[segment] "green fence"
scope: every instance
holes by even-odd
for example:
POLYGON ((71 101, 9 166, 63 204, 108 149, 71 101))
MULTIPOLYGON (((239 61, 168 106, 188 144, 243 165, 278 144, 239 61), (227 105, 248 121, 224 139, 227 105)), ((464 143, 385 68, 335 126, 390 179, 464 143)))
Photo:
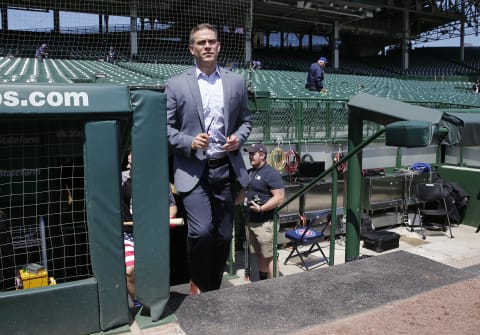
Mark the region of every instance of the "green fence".
MULTIPOLYGON (((290 98, 269 98, 263 91, 260 96, 251 99, 250 106, 252 113, 252 132, 249 138, 249 142, 277 143, 281 142, 299 143, 306 142, 345 142, 348 136, 348 111, 347 100, 312 99, 290 98)), ((378 130, 379 126, 373 123, 364 122, 363 136, 370 136, 378 130)))
POLYGON ((250 106, 253 113, 252 124, 253 128, 252 133, 248 140, 253 142, 260 141, 267 143, 283 141, 284 142, 301 142, 306 140, 313 141, 333 141, 347 138, 347 123, 348 117, 347 100, 331 100, 309 99, 287 98, 276 98, 268 99, 268 97, 257 98, 257 102, 250 106))
MULTIPOLYGON (((348 135, 348 100, 336 99, 297 98, 287 97, 270 97, 268 92, 262 92, 251 94, 249 107, 252 112, 252 132, 249 138, 249 142, 263 142, 268 144, 281 142, 300 143, 307 141, 311 143, 325 143, 346 142, 348 135)), ((447 111, 451 110, 456 111, 460 110, 476 112, 479 108, 458 103, 448 103, 431 101, 423 102, 405 101, 410 104, 447 111)), ((367 137, 378 131, 380 125, 365 121, 363 127, 363 136, 367 137)), ((384 141, 383 136, 377 141, 384 141)))

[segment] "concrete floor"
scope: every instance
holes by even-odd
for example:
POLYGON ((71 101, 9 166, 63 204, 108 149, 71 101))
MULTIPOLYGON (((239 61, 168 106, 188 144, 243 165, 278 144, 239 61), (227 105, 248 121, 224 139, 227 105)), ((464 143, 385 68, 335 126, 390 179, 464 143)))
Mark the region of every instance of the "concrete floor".
MULTIPOLYGON (((346 313, 355 313, 377 307, 379 304, 404 298, 418 293, 415 286, 406 291, 404 286, 410 287, 411 283, 401 283, 406 280, 405 271, 411 276, 427 277, 437 272, 444 277, 445 271, 452 273, 448 276, 453 282, 480 275, 480 233, 475 233, 476 228, 469 226, 461 225, 452 227, 454 238, 450 239, 448 233, 426 230, 426 239, 422 240, 417 231, 412 232, 404 226, 396 226, 386 229, 400 234, 399 248, 380 253, 360 247, 360 256, 364 256, 358 261, 345 263, 345 236, 338 236, 335 243, 335 266, 327 267, 319 252, 306 259, 311 268, 308 272, 301 266, 298 257, 289 261, 286 265, 282 264, 289 252, 289 248, 279 248, 279 268, 283 277, 267 281, 257 282, 254 257, 252 257, 252 283, 245 281, 243 274, 243 251, 236 252, 235 272, 237 276, 232 277, 226 276, 222 290, 207 293, 195 298, 188 297, 188 285, 172 286, 172 315, 157 323, 133 322, 129 334, 200 334, 204 332, 220 334, 224 333, 228 334, 245 333, 241 328, 257 323, 268 326, 266 319, 258 320, 259 315, 262 315, 263 309, 256 312, 254 307, 257 296, 264 296, 273 302, 270 308, 277 308, 276 300, 279 305, 289 304, 290 287, 304 281, 310 283, 320 276, 325 276, 325 282, 331 281, 334 286, 338 285, 339 278, 348 278, 350 274, 358 272, 366 278, 376 274, 370 281, 374 283, 380 279, 389 283, 389 291, 384 291, 383 286, 379 286, 367 303, 362 301, 362 308, 353 311, 332 302, 327 309, 336 311, 335 318, 346 313), (219 313, 230 321, 242 316, 249 321, 245 324, 234 324, 226 325, 227 321, 220 322, 221 328, 216 324, 205 324, 207 319, 218 318, 219 313), (191 308, 203 310, 200 314, 194 316, 191 308), (244 311, 244 305, 252 305, 244 311), (215 308, 222 306, 220 312, 215 308), (386 269, 379 274, 380 269, 386 269), (376 294, 381 291, 381 296, 376 294), (393 267, 388 266, 395 263, 393 267)), ((348 297, 365 297, 365 287, 355 288, 358 278, 352 278, 352 282, 345 286, 353 292, 346 292, 348 297)), ((447 283, 436 281, 422 288, 422 292, 430 290, 447 283)), ((316 292, 324 298, 330 291, 323 291, 326 283, 320 282, 316 292)), ((248 333, 268 334, 268 331, 262 332, 263 326, 256 326, 248 333)), ((323 241, 321 245, 328 258, 330 249, 329 241, 323 241)), ((323 311, 322 315, 327 315, 325 320, 316 320, 317 324, 330 321, 327 313, 323 311)), ((315 301, 309 302, 314 297, 304 297, 305 304, 315 304, 315 301)), ((286 325, 285 332, 281 331, 276 333, 287 333, 295 330, 286 325)), ((278 310, 276 319, 278 323, 282 311, 278 310)), ((330 300, 341 300, 343 296, 339 296, 330 300)), ((302 309, 302 304, 297 308, 302 309)))

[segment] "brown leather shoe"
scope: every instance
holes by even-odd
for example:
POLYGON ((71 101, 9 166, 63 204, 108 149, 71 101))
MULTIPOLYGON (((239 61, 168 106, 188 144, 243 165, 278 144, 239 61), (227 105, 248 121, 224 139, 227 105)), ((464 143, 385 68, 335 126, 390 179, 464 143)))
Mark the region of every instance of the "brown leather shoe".
POLYGON ((190 281, 190 296, 195 296, 200 294, 201 292, 201 291, 196 284, 192 281, 190 281))

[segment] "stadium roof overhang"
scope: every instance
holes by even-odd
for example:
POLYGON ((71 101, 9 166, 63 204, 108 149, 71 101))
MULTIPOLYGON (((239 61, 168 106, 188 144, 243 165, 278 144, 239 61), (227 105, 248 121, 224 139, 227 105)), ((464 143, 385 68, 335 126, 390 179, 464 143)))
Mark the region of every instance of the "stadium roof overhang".
MULTIPOLYGON (((413 40, 421 36, 421 34, 450 23, 462 20, 466 16, 457 8, 461 0, 424 1, 420 0, 295 0, 253 0, 253 32, 280 32, 285 31, 301 34, 311 34, 332 37, 334 25, 338 24, 341 39, 351 37, 350 42, 366 43, 365 37, 371 44, 375 41, 382 43, 396 43, 402 39, 406 12, 409 16, 409 39, 413 40)), ((55 10, 119 16, 133 16, 150 19, 155 19, 159 22, 174 22, 186 12, 197 13, 199 8, 212 7, 221 1, 207 0, 187 1, 180 6, 176 0, 153 1, 149 0, 84 0, 74 1, 66 0, 56 1, 34 0, 7 0, 2 2, 3 6, 33 10, 55 10)), ((211 21, 224 22, 225 12, 220 10, 217 14, 209 13, 211 21)), ((233 5, 244 9, 247 0, 228 2, 229 10, 234 11, 233 5)))
POLYGON ((255 0, 253 12, 254 22, 254 31, 284 31, 287 26, 289 31, 304 34, 311 33, 321 35, 331 34, 334 30, 334 23, 338 23, 341 35, 364 35, 381 36, 385 39, 398 40, 402 35, 404 23, 404 12, 409 14, 409 32, 411 37, 417 36, 421 33, 450 22, 460 20, 461 16, 458 12, 436 8, 425 8, 422 1, 415 0, 403 1, 362 0, 348 1, 314 0, 310 1, 274 0, 255 0))

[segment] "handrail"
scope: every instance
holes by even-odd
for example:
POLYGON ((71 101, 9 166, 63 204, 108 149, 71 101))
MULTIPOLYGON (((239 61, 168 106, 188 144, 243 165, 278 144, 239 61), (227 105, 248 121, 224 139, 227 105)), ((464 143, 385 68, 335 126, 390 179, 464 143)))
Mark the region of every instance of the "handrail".
MULTIPOLYGON (((381 135, 385 133, 385 127, 381 127, 378 131, 366 139, 340 159, 334 164, 312 180, 274 210, 273 253, 273 277, 277 277, 277 263, 278 259, 277 254, 278 226, 279 211, 295 200, 313 188, 318 181, 336 170, 338 166, 346 162, 351 158, 381 135)), ((330 234, 331 241, 335 235, 335 231, 331 232, 335 227, 332 219, 332 226, 330 234)), ((335 200, 332 207, 332 213, 336 213, 337 209, 335 200)), ((332 193, 332 199, 337 196, 337 192, 336 188, 333 188, 332 193)), ((334 253, 334 248, 330 248, 330 258, 333 251, 334 253)))

